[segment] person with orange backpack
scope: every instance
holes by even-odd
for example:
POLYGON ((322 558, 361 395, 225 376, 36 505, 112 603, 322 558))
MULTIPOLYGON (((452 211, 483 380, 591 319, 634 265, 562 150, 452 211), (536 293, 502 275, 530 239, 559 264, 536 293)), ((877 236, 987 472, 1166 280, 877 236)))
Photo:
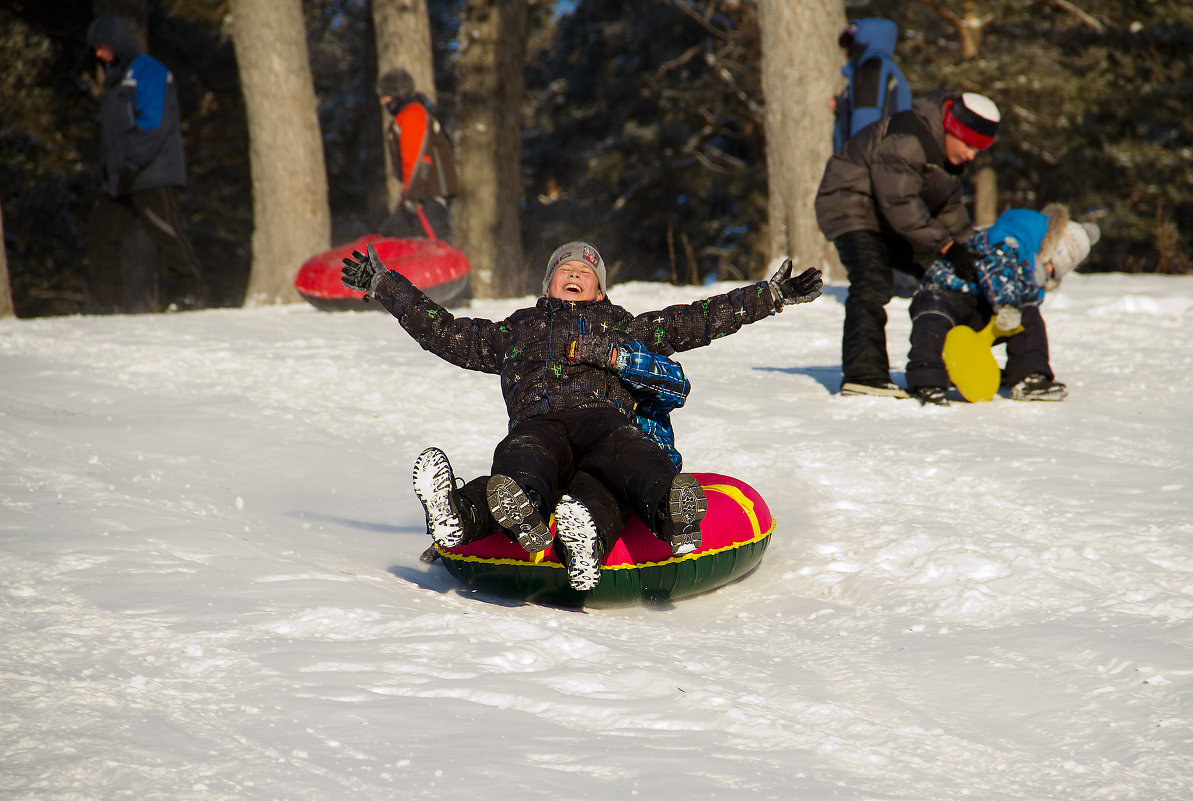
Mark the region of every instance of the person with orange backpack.
POLYGON ((386 139, 393 165, 402 189, 401 199, 379 230, 383 235, 398 238, 424 238, 450 240, 451 224, 449 202, 458 190, 452 141, 436 115, 435 106, 422 93, 415 91, 413 79, 407 70, 395 68, 387 71, 378 78, 376 89, 388 120, 386 139))

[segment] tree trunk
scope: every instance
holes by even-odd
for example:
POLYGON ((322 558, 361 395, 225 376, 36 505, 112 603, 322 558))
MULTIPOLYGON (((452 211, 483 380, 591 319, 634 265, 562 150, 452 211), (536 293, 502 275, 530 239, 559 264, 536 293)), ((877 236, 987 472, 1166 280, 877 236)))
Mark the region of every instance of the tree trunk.
POLYGON ((15 312, 12 297, 6 254, 6 248, 2 247, 4 240, 3 219, 2 208, 0 208, 0 319, 13 316, 15 312))
POLYGON ((988 162, 979 168, 974 175, 974 223, 979 226, 987 226, 994 223, 999 213, 998 208, 997 174, 994 168, 988 162))
POLYGON ((292 280, 303 262, 314 254, 327 249, 330 243, 330 216, 322 142, 310 68, 301 0, 276 0, 267 4, 254 0, 231 0, 231 27, 248 120, 253 201, 252 265, 244 304, 259 305, 300 300, 292 280))
POLYGON ((844 275, 831 244, 822 235, 816 222, 813 203, 824 169, 832 150, 832 113, 826 103, 839 90, 837 37, 845 22, 842 0, 759 0, 759 22, 762 33, 762 82, 766 105, 766 127, 770 241, 771 257, 790 256, 798 265, 796 272, 810 266, 827 268, 828 278, 843 279, 844 275))
POLYGON ((521 294, 528 288, 522 254, 519 205, 522 189, 520 148, 525 54, 528 19, 525 0, 469 0, 460 36, 457 156, 460 192, 453 204, 453 242, 468 258, 472 267, 472 283, 476 297, 503 297, 521 294))
MULTIPOLYGON (((412 76, 415 88, 433 102, 437 99, 429 17, 426 0, 372 0, 372 12, 378 77, 393 68, 403 68, 412 76)), ((386 165, 386 191, 389 209, 393 209, 401 198, 400 183, 388 147, 382 146, 386 165)), ((382 116, 382 138, 388 128, 390 120, 382 116)))

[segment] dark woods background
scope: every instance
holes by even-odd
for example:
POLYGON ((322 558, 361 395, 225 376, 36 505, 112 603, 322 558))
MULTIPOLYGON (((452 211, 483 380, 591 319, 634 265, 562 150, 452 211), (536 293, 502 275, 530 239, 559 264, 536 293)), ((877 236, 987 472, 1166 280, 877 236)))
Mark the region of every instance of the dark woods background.
MULTIPOLYGON (((617 280, 645 279, 690 282, 759 274, 767 258, 767 195, 759 36, 754 3, 741 0, 532 0, 523 121, 522 227, 528 292, 537 290, 545 257, 562 240, 586 237, 601 244, 617 280)), ((898 61, 917 93, 941 87, 989 93, 1004 111, 1004 125, 988 159, 997 176, 999 209, 1058 201, 1102 225, 1103 239, 1082 271, 1189 272, 1193 216, 1193 7, 1184 0, 984 0, 961 2, 874 0, 845 4, 848 17, 887 16, 901 27, 898 61), (958 18, 968 13, 976 24, 965 28, 958 18)), ((0 197, 13 298, 18 317, 74 313, 84 309, 84 229, 98 187, 99 146, 95 64, 84 44, 93 13, 92 0, 0 0, 0 197)), ((244 108, 223 0, 149 0, 147 49, 173 71, 179 84, 190 184, 183 196, 184 215, 219 305, 240 305, 249 272, 252 205, 244 108)), ((371 20, 368 0, 306 0, 304 6, 325 151, 335 243, 374 230, 386 213, 371 20)), ((477 0, 430 0, 440 114, 452 129, 457 91, 454 71, 459 23, 477 0)))

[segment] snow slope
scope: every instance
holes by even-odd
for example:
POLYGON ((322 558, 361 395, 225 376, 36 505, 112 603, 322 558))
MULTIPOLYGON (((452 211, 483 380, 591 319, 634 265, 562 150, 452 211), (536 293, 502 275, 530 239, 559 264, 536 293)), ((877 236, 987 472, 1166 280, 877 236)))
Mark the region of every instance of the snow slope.
MULTIPOLYGON (((766 497, 779 526, 759 570, 739 583, 674 606, 577 613, 477 595, 416 557, 428 543, 408 475, 415 455, 432 443, 445 449, 463 478, 483 473, 506 424, 496 377, 461 371, 422 352, 387 314, 325 314, 304 305, 172 315, 0 321, 0 799, 102 799, 631 799, 1134 799, 1156 801, 1193 798, 1193 277, 1073 275, 1045 306, 1057 374, 1072 390, 1064 404, 994 402, 923 409, 913 402, 837 396, 843 287, 681 358, 695 390, 674 421, 688 469, 724 472, 748 481, 766 497)), ((712 290, 642 283, 613 287, 613 299, 636 312, 695 299, 712 290)), ((889 330, 896 379, 904 366, 908 301, 893 301, 889 330)), ((496 318, 531 300, 476 302, 469 314, 496 318)))

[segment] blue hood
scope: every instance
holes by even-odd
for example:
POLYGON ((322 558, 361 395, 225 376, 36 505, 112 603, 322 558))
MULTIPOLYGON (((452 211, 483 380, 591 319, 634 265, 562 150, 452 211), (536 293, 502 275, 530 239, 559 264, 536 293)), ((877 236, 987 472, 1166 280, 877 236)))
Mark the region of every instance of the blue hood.
POLYGON ((1033 263, 1035 255, 1039 252, 1042 241, 1048 229, 1049 219, 1045 214, 1033 210, 1017 208, 1008 210, 1002 213, 986 232, 988 242, 993 246, 1009 240, 1014 243, 1021 259, 1026 263, 1033 263))
POLYGON ((889 59, 893 57, 897 41, 898 31, 897 25, 893 21, 882 18, 866 18, 853 22, 856 27, 855 39, 855 48, 859 53, 856 58, 851 59, 841 70, 847 77, 851 77, 856 64, 860 64, 872 57, 879 56, 889 59))

